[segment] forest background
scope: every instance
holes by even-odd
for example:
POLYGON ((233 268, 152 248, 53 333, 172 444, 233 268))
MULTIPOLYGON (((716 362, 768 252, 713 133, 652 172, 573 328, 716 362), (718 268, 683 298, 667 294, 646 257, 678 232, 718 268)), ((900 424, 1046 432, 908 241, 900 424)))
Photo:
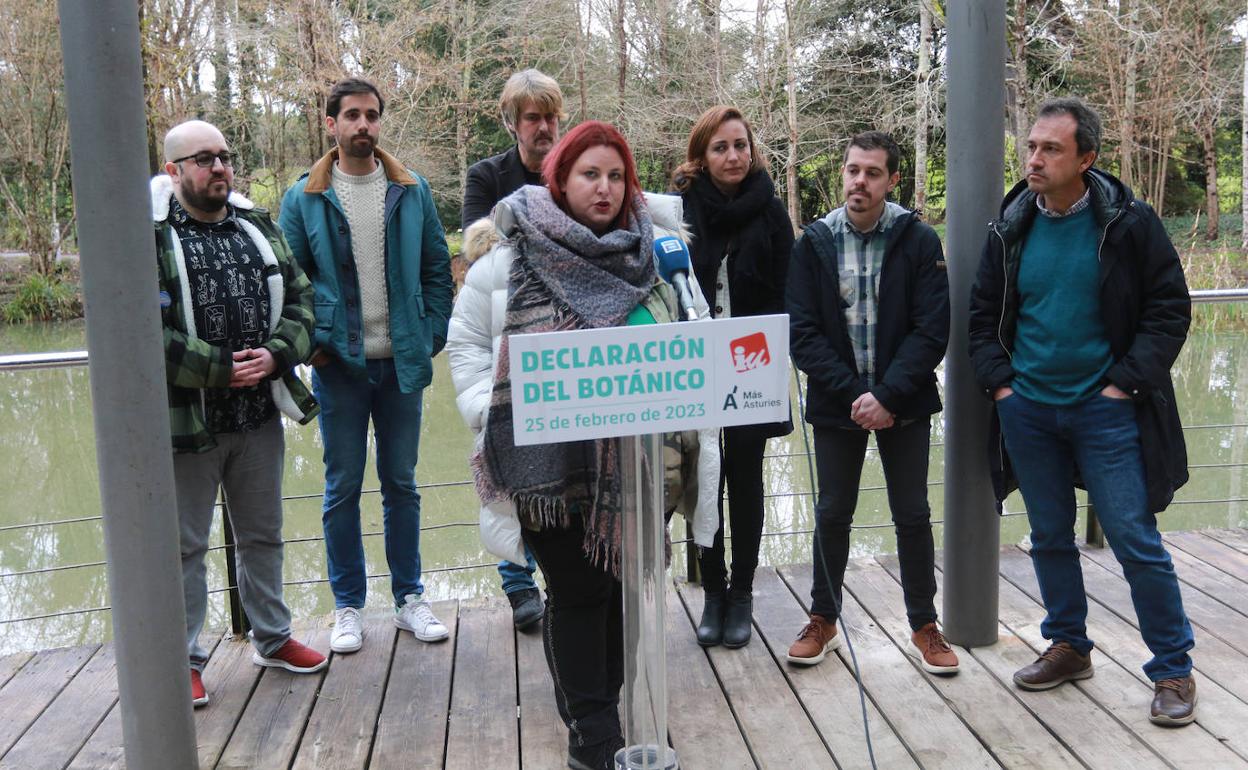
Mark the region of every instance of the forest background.
MULTIPOLYGON (((381 144, 430 180, 443 225, 454 234, 468 165, 512 145, 497 111, 498 93, 513 70, 535 66, 556 78, 564 89, 569 126, 591 117, 619 124, 635 149, 644 188, 662 192, 683 156, 691 124, 703 109, 717 103, 736 104, 750 118, 794 223, 807 223, 840 204, 839 166, 846 138, 871 127, 892 132, 904 149, 897 200, 939 226, 945 216, 945 0, 136 0, 140 6, 150 168, 160 169, 160 140, 171 125, 196 116, 219 125, 237 154, 236 187, 277 215, 282 192, 330 146, 323 122, 325 98, 333 81, 357 73, 377 82, 387 97, 381 144)), ((1019 179, 1033 108, 1050 95, 1080 94, 1102 111, 1106 139, 1098 165, 1118 175, 1162 214, 1183 255, 1194 288, 1248 285, 1245 263, 1248 80, 1245 76, 1246 0, 1004 0, 1007 12, 1005 189, 1019 179)), ((57 256, 77 251, 56 3, 0 0, 0 243, 10 296, 0 296, 8 321, 73 313, 73 266, 57 256)))

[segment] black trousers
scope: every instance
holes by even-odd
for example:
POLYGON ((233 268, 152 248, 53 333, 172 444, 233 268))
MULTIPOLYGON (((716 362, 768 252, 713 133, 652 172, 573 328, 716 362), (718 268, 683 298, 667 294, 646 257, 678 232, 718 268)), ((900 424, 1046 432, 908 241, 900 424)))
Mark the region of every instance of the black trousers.
MULTIPOLYGON (((889 504, 895 530, 905 604, 912 631, 936 620, 935 597, 934 549, 926 487, 930 445, 930 417, 875 433, 885 476, 889 504)), ((869 431, 815 427, 814 432, 818 486, 813 561, 812 613, 834 620, 841 605, 843 579, 850 548, 850 528, 856 506, 869 431)))
POLYGON ((723 592, 728 586, 728 572, 725 562, 725 524, 723 494, 726 485, 730 502, 729 517, 733 537, 732 544, 731 587, 747 591, 752 590, 753 577, 759 561, 759 550, 764 519, 762 463, 767 439, 752 435, 748 432, 725 428, 722 433, 720 486, 719 493, 719 527, 711 548, 703 549, 699 559, 704 590, 711 592, 723 592))
POLYGON ((543 622, 544 649, 554 685, 558 713, 569 728, 569 746, 594 745, 621 735, 618 708, 623 678, 622 599, 621 583, 602 567, 591 564, 582 547, 585 532, 582 520, 574 515, 573 526, 567 529, 547 528, 537 531, 523 530, 522 538, 537 561, 546 582, 546 611, 543 622))

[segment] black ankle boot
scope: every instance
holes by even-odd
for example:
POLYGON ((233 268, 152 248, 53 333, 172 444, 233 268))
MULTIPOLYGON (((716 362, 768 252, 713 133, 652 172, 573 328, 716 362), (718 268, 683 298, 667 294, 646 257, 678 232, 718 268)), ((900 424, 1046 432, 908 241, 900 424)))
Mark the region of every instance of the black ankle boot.
POLYGON ((748 644, 750 640, 752 631, 752 592, 747 590, 740 590, 733 588, 728 593, 722 640, 725 647, 732 648, 739 648, 748 644))
POLYGON ((724 591, 712 592, 707 590, 704 594, 704 609, 697 631, 697 641, 699 645, 706 647, 719 645, 723 641, 725 606, 726 595, 724 591))

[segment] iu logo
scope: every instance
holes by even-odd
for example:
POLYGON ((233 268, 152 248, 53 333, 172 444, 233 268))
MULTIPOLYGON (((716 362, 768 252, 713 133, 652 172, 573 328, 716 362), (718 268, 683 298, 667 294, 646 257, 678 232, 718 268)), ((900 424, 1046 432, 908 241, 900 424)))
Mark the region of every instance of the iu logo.
POLYGON ((744 372, 762 367, 771 363, 766 337, 764 333, 760 332, 732 340, 729 344, 732 356, 733 365, 737 372, 744 372))

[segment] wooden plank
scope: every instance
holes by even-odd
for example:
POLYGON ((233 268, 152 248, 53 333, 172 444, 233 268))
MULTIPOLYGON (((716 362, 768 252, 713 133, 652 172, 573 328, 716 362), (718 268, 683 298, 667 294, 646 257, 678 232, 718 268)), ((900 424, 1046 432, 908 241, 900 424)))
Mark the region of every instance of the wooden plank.
MULTIPOLYGON (((1194 649, 1190 653, 1196 669, 1207 677, 1218 681, 1222 686, 1242 700, 1248 703, 1248 657, 1212 634, 1200 634, 1194 649)), ((1101 604, 1132 626, 1139 629, 1130 595, 1130 590, 1124 579, 1108 570, 1095 566, 1090 561, 1085 563, 1083 573, 1085 588, 1090 598, 1101 604)), ((1085 549, 1084 554, 1096 549, 1085 549)))
POLYGON ((915 668, 974 732, 999 763, 1009 768, 1037 768, 1076 764, 1075 758, 1012 696, 1012 686, 1002 685, 966 648, 954 647, 959 659, 959 673, 950 676, 929 674, 921 668, 920 654, 911 641, 911 629, 906 615, 897 557, 891 556, 875 560, 853 560, 846 571, 845 586, 907 657, 915 668))
MULTIPOLYGON (((845 592, 840 626, 853 644, 863 685, 920 765, 965 768, 995 768, 1000 766, 978 739, 927 683, 851 594, 845 592)), ((781 574, 798 595, 809 596, 813 578, 809 567, 793 570, 782 569, 781 574)))
MULTIPOLYGON (((120 709, 115 701, 114 704, 69 765, 70 770, 115 770, 125 767, 120 709)), ((224 635, 221 629, 205 630, 200 636, 199 645, 213 655, 224 635)))
MULTIPOLYGON (((325 671, 312 674, 299 674, 276 668, 265 668, 217 764, 217 768, 288 768, 293 760, 325 671)), ((310 628, 304 625, 293 632, 301 641, 324 653, 328 654, 330 627, 310 628)))
POLYGON ((4 715, 0 722, 0 757, 4 756, 43 712, 52 703, 78 672, 99 649, 99 645, 86 645, 39 652, 16 673, 0 692, 0 714, 4 715))
MULTIPOLYGON (((743 734, 759 767, 767 768, 828 767, 832 762, 829 751, 767 647, 754 638, 746 647, 732 650, 719 646, 708 649, 710 661, 735 712, 743 734)), ((680 595, 688 610, 689 617, 700 618, 703 604, 702 589, 686 585, 681 587, 680 595)))
POLYGON ((1200 534, 1218 541, 1243 554, 1248 555, 1248 529, 1217 529, 1201 530, 1200 534))
MULTIPOLYGON (((1109 715, 1087 692, 1074 685, 1064 685, 1047 691, 1029 691, 1016 688, 1012 691, 1015 697, 1088 767, 1102 769, 1140 770, 1167 766, 1134 734, 1109 715)), ((999 588, 999 615, 1003 632, 993 646, 972 648, 971 654, 991 671, 998 680, 1012 688, 1012 673, 1037 659, 1036 646, 1026 641, 1025 636, 1039 636, 1038 625, 1044 611, 1010 582, 1001 581, 999 588)), ((936 552, 938 568, 943 561, 941 551, 936 552)))
MULTIPOLYGON (((1185 610, 1191 623, 1204 628, 1211 635, 1219 638, 1241 653, 1248 654, 1248 617, 1231 611, 1220 602, 1180 581, 1179 585, 1185 610)), ((1108 548, 1085 548, 1081 551, 1086 561, 1096 564, 1114 576, 1126 586, 1119 563, 1108 548)), ((1134 617, 1133 605, 1129 601, 1121 607, 1120 613, 1129 612, 1134 617)), ((1086 582, 1091 571, 1084 569, 1086 582)))
POLYGON ((68 766, 68 770, 119 770, 125 766, 121 720, 119 704, 115 702, 112 708, 68 766))
POLYGON ((519 748, 517 714, 514 631, 510 609, 500 596, 460 604, 460 643, 456 653, 445 766, 446 770, 518 767, 519 748))
MULTIPOLYGON (((781 670, 805 707, 817 729, 838 763, 843 767, 869 767, 870 758, 862 725, 862 706, 857 682, 846 659, 832 655, 819 665, 806 667, 783 664, 781 670)), ((788 648, 809 619, 808 611, 773 569, 761 569, 756 572, 754 616, 760 637, 777 660, 784 660, 788 648)), ((869 698, 866 703, 872 747, 878 766, 890 768, 918 767, 912 756, 869 698)), ((809 566, 792 569, 809 571, 809 566)))
MULTIPOLYGON (((1167 537, 1168 551, 1171 556, 1177 575, 1181 581, 1216 599, 1241 614, 1248 615, 1248 584, 1235 579, 1216 567, 1172 542, 1167 537)), ((1248 555, 1244 559, 1248 563, 1248 555)))
POLYGON ((5 656, 0 659, 0 689, 2 689, 13 676, 34 656, 34 652, 20 652, 5 656))
MULTIPOLYGON (((681 767, 687 770, 737 770, 756 767, 726 697, 717 680, 705 652, 696 642, 695 624, 698 618, 691 619, 680 600, 675 586, 669 586, 666 594, 667 628, 666 639, 668 703, 668 730, 681 767)), ((533 767, 557 767, 556 763, 533 767)), ((689 590, 701 590, 690 585, 689 590)))
POLYGON ((209 769, 215 766, 234 731, 259 680, 263 669, 252 662, 253 647, 246 638, 232 636, 221 641, 214 650, 203 672, 203 680, 210 699, 209 704, 194 711, 200 767, 209 769))
POLYGON ((1164 535, 1165 540, 1171 545, 1183 550, 1240 582, 1236 584, 1241 592, 1248 587, 1248 555, 1226 544, 1197 532, 1171 532, 1164 535))
POLYGON ((294 770, 311 770, 315 768, 363 768, 367 766, 375 729, 386 685, 398 629, 394 624, 393 613, 368 616, 363 623, 365 643, 360 651, 347 655, 333 655, 319 690, 293 765, 294 770))
POLYGON ((370 766, 375 768, 442 767, 446 742, 447 718, 451 698, 453 665, 457 645, 467 642, 459 636, 458 601, 434 602, 434 612, 448 627, 450 635, 445 643, 432 644, 419 641, 410 633, 400 633, 396 641, 390 676, 378 722, 370 766))
POLYGON ((117 699, 116 670, 112 642, 101 646, 0 762, 3 767, 64 767, 75 756, 110 710, 117 699))
POLYGON ((568 731, 558 713, 554 696, 553 683, 545 656, 540 623, 529 632, 519 632, 515 635, 520 723, 520 759, 523 767, 538 770, 566 766, 568 753, 568 731))
MULTIPOLYGON (((1198 685, 1199 693, 1198 724, 1242 758, 1248 758, 1248 736, 1242 728, 1248 721, 1248 703, 1243 702, 1212 679, 1202 676, 1198 685)), ((1089 602, 1088 625, 1095 635, 1096 652, 1111 657, 1146 686, 1151 686, 1139 666, 1140 661, 1149 659, 1151 654, 1141 639, 1137 629, 1094 600, 1089 602)), ((1043 612, 1039 590, 1029 557, 1012 548, 1003 552, 1000 564, 1001 573, 1036 604, 1038 611, 1043 612)))

